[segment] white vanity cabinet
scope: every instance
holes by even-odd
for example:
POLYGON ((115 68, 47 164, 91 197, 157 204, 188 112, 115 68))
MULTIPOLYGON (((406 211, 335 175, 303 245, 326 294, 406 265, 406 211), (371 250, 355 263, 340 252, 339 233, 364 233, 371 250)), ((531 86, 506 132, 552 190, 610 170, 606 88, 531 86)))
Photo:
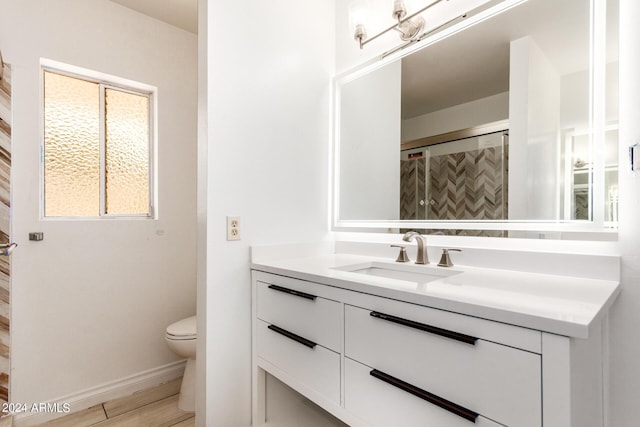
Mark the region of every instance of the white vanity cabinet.
MULTIPOLYGON (((370 368, 370 374, 392 386, 400 381, 398 388, 405 391, 417 388, 424 392, 416 392, 428 402, 430 398, 436 406, 440 405, 462 418, 474 421, 479 414, 508 426, 537 427, 541 426, 541 354, 507 345, 508 339, 499 344, 467 333, 480 332, 481 328, 465 327, 463 319, 459 322, 450 318, 452 313, 445 313, 449 319, 440 319, 441 311, 420 307, 407 307, 412 310, 403 310, 408 304, 402 303, 388 307, 384 312, 345 305, 345 357, 370 368)), ((362 381, 358 373, 363 370, 348 363, 345 368, 345 408, 351 411, 352 401, 356 401, 354 413, 362 412, 363 404, 373 410, 387 400, 384 393, 371 400, 366 398, 368 381, 362 381), (360 379, 361 387, 351 385, 352 377, 360 379)), ((540 333, 524 330, 532 341, 540 342, 540 333)), ((518 331, 506 331, 517 336, 518 331)), ((393 406, 386 406, 391 414, 393 406)), ((412 395, 408 400, 416 400, 412 395)))
POLYGON ((272 277, 264 281, 255 281, 255 308, 254 331, 256 356, 287 373, 335 404, 340 404, 342 332, 342 304, 301 290, 301 284, 296 280, 278 277, 272 277))
POLYGON ((417 426, 458 427, 475 425, 483 427, 590 427, 603 426, 603 373, 601 328, 597 326, 591 339, 575 339, 559 335, 377 295, 367 292, 329 285, 330 278, 324 284, 254 270, 252 274, 253 308, 253 426, 265 426, 265 374, 271 374, 349 425, 378 427, 397 426, 409 427, 417 426))
POLYGON ((446 403, 450 409, 446 410, 434 404, 415 396, 403 389, 385 382, 371 375, 371 368, 346 357, 345 362, 345 398, 346 409, 352 414, 359 417, 363 425, 380 426, 401 426, 405 427, 422 426, 465 427, 473 425, 480 427, 498 427, 502 425, 474 413, 451 405, 446 403), (467 412, 470 418, 455 414, 451 411, 460 411, 467 412))

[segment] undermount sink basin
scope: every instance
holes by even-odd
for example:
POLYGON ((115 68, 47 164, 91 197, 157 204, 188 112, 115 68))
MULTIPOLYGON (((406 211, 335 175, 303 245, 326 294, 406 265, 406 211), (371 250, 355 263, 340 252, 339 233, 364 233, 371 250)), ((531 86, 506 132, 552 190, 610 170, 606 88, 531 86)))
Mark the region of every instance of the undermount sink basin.
POLYGON ((367 262, 338 267, 333 268, 337 270, 364 275, 374 276, 412 282, 418 284, 423 284, 461 273, 460 271, 450 270, 445 268, 428 265, 404 264, 399 263, 395 264, 379 262, 367 262))

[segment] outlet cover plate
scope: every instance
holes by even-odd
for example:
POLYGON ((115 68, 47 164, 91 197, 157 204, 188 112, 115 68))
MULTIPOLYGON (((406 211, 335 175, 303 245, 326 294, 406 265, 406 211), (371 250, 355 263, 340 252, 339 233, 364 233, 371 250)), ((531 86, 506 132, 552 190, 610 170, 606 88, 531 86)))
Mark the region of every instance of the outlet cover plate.
POLYGON ((240 217, 236 216, 227 216, 227 240, 232 241, 241 240, 240 229, 240 217))

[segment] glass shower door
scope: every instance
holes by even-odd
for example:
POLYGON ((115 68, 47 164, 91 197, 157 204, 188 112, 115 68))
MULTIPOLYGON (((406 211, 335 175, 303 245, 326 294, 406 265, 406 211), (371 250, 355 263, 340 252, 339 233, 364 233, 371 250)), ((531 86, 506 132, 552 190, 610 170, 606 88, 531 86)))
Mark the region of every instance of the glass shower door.
POLYGON ((444 142, 403 152, 401 158, 401 220, 498 220, 507 219, 508 215, 507 197, 508 187, 507 165, 508 161, 508 133, 502 131, 479 136, 444 142))

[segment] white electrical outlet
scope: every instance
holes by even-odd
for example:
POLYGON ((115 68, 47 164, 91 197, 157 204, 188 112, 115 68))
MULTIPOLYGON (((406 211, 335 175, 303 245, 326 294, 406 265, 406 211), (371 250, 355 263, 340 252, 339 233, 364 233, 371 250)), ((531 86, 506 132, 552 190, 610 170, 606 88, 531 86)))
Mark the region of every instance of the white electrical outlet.
POLYGON ((240 217, 235 217, 227 216, 227 241, 239 240, 241 239, 240 232, 240 217))

